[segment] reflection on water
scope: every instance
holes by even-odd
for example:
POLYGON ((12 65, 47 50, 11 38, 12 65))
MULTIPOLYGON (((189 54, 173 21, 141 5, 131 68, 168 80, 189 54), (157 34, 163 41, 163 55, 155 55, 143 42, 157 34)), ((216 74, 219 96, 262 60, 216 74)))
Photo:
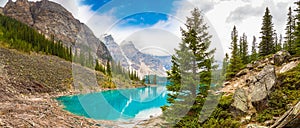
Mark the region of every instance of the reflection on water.
POLYGON ((152 87, 148 87, 132 89, 127 89, 106 91, 81 95, 71 96, 66 96, 57 98, 65 107, 65 109, 75 114, 95 119, 108 120, 124 120, 131 119, 136 118, 134 119, 140 118, 138 119, 148 118, 152 115, 157 115, 161 113, 160 107, 167 103, 167 92, 165 86, 154 86, 152 87))

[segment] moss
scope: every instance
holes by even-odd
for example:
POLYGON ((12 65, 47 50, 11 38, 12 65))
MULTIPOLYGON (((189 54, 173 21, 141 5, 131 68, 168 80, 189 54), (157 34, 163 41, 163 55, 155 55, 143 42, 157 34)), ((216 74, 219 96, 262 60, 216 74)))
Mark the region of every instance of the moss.
POLYGON ((281 115, 286 111, 292 106, 299 102, 300 98, 300 63, 297 67, 285 73, 281 74, 278 75, 278 79, 279 83, 276 86, 274 91, 270 94, 268 102, 269 107, 265 110, 261 112, 256 114, 256 119, 259 123, 272 119, 275 115, 275 117, 279 117, 281 115))
POLYGON ((228 95, 230 96, 222 96, 217 107, 211 115, 208 120, 205 121, 202 125, 202 127, 207 128, 205 127, 223 128, 237 128, 241 125, 239 121, 233 117, 233 115, 229 112, 229 108, 231 104, 233 99, 232 100, 232 95, 228 95))

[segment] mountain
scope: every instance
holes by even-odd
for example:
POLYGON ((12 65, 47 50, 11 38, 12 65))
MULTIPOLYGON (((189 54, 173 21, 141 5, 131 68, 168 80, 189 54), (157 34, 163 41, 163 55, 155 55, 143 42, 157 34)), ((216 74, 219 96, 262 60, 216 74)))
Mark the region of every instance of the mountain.
POLYGON ((111 55, 114 61, 121 64, 121 66, 127 69, 129 66, 128 60, 127 59, 123 53, 123 52, 120 46, 116 43, 111 35, 103 35, 100 39, 106 46, 110 52, 111 55))
POLYGON ((30 2, 26 0, 16 0, 16 2, 9 0, 3 9, 4 15, 14 18, 34 28, 47 37, 53 39, 57 41, 61 40, 63 44, 68 47, 72 46, 74 48, 80 49, 87 50, 91 51, 94 56, 98 56, 100 60, 105 60, 111 57, 109 52, 105 45, 100 41, 86 25, 82 23, 78 20, 73 17, 72 14, 59 4, 46 0, 35 2, 30 2))
POLYGON ((132 69, 137 70, 141 77, 142 76, 149 74, 156 74, 160 76, 166 76, 166 70, 164 66, 168 67, 169 66, 170 68, 171 62, 172 61, 163 61, 164 58, 163 57, 159 57, 143 53, 137 49, 134 45, 132 41, 125 41, 121 43, 121 48, 123 52, 130 62, 129 62, 132 69), (167 64, 168 66, 166 66, 167 64))

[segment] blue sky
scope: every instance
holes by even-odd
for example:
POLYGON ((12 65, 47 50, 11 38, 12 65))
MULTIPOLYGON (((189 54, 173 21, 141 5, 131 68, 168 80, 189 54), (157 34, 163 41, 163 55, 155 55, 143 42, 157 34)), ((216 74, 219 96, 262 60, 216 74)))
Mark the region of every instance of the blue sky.
MULTIPOLYGON (((217 47, 217 51, 225 51, 218 54, 225 56, 223 52, 230 53, 230 49, 229 49, 231 41, 230 34, 234 25, 236 26, 240 36, 244 33, 248 36, 248 42, 253 42, 251 37, 256 36, 258 44, 260 42, 262 17, 266 7, 269 7, 271 14, 273 17, 274 28, 278 34, 284 34, 288 8, 290 5, 295 10, 294 0, 49 0, 60 4, 73 14, 73 16, 82 22, 88 25, 97 37, 101 38, 101 35, 106 34, 111 34, 114 38, 116 42, 120 44, 123 40, 132 40, 141 50, 144 47, 157 47, 164 49, 173 53, 179 42, 181 42, 181 36, 180 27, 184 27, 184 23, 191 10, 195 7, 197 7, 203 10, 205 21, 209 27, 209 33, 213 36, 212 41, 212 47, 217 47)), ((8 0, 0 0, 0 6, 3 7, 8 0)), ((29 0, 32 1, 41 1, 39 0, 29 0)))
POLYGON ((119 25, 123 27, 135 26, 142 27, 148 27, 153 25, 159 22, 160 21, 167 21, 168 19, 168 15, 174 11, 174 2, 179 1, 177 0, 125 0, 82 0, 81 3, 83 5, 91 6, 91 10, 101 14, 110 12, 113 8, 114 10, 113 14, 115 18, 121 20, 119 25))

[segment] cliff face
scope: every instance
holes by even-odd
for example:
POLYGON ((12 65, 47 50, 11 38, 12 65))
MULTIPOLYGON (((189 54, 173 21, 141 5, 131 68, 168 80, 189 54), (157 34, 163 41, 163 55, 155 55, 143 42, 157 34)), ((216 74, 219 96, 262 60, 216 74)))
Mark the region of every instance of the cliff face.
POLYGON ((123 52, 120 46, 116 43, 111 35, 103 35, 101 40, 103 41, 106 46, 109 50, 113 60, 118 63, 120 63, 123 67, 127 69, 129 66, 129 65, 128 61, 123 53, 123 52))
POLYGON ((224 83, 223 87, 221 91, 227 94, 233 94, 233 102, 231 103, 230 110, 232 114, 236 117, 238 117, 243 124, 248 127, 259 127, 252 123, 254 122, 261 124, 259 125, 267 126, 272 128, 293 127, 298 127, 300 123, 299 119, 300 115, 300 103, 298 99, 294 99, 293 97, 299 97, 300 93, 298 84, 300 76, 299 70, 300 68, 300 58, 294 58, 286 51, 280 51, 275 54, 269 57, 259 60, 247 65, 247 67, 236 74, 236 76, 230 80, 224 83))
POLYGON ((56 41, 61 40, 65 46, 69 47, 71 46, 76 48, 80 48, 84 46, 89 48, 95 56, 97 52, 98 57, 103 60, 110 58, 110 54, 108 50, 104 44, 100 40, 94 36, 93 32, 84 24, 79 21, 73 17, 71 13, 66 10, 65 8, 58 4, 47 0, 43 0, 38 2, 30 2, 26 0, 17 0, 15 3, 10 0, 3 9, 3 13, 6 15, 16 19, 28 25, 33 27, 43 34, 49 38, 53 36, 56 41))
POLYGON ((169 64, 165 64, 161 59, 167 59, 163 57, 162 58, 147 54, 145 54, 140 51, 134 46, 133 42, 129 41, 127 42, 122 42, 121 47, 122 50, 130 62, 130 66, 135 70, 137 70, 141 77, 142 76, 150 74, 156 74, 160 76, 166 76, 166 70, 165 66, 167 65, 171 65, 169 60, 169 64))

